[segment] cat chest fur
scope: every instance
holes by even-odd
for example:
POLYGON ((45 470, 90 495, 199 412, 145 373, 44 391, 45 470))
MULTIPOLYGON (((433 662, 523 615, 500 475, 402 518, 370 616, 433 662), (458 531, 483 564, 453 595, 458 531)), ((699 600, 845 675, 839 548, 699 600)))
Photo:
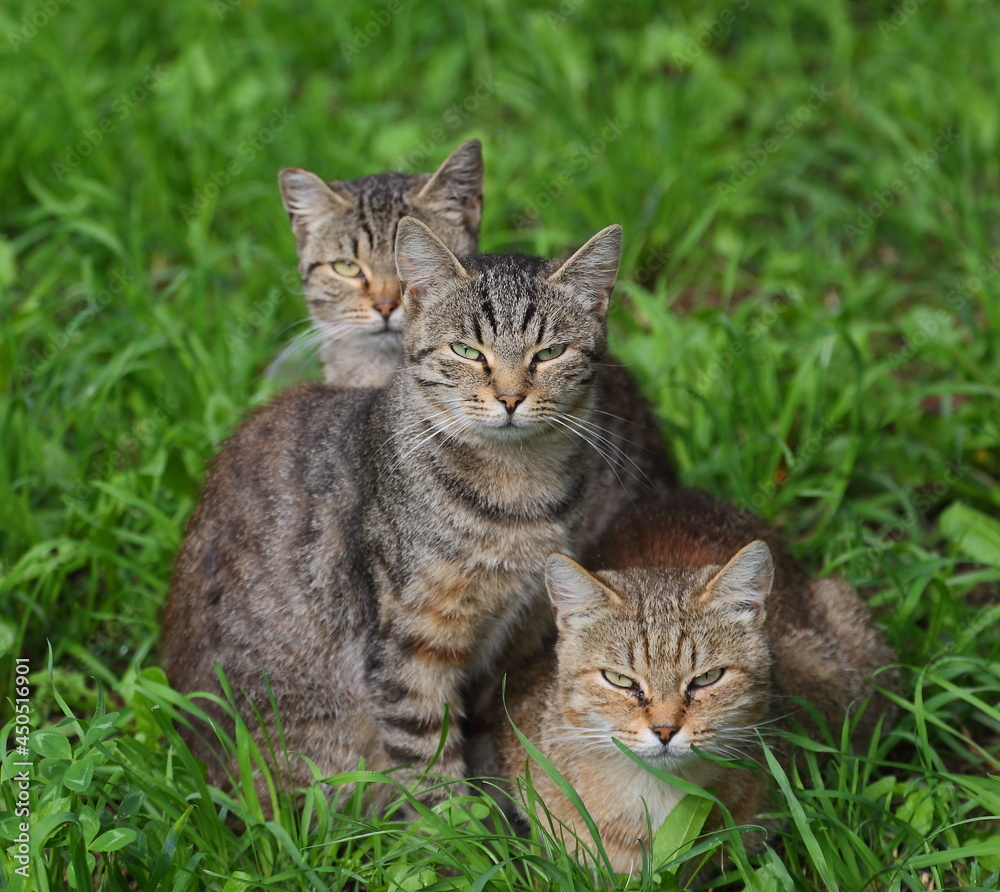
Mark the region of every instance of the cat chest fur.
POLYGON ((571 535, 567 524, 554 522, 491 530, 492 535, 475 535, 468 530, 460 551, 464 554, 440 553, 430 546, 410 555, 406 575, 394 581, 389 567, 383 567, 379 575, 380 611, 384 621, 389 619, 395 635, 408 643, 407 649, 426 661, 451 663, 472 675, 489 674, 502 648, 511 638, 516 628, 522 627, 546 600, 541 570, 548 552, 569 548, 571 535))
MULTIPOLYGON (((391 479, 394 497, 377 500, 368 512, 365 525, 382 618, 407 644, 406 651, 431 660, 446 661, 475 673, 489 671, 516 623, 523 623, 546 599, 541 573, 546 556, 553 551, 573 551, 581 514, 579 494, 587 482, 588 465, 580 459, 580 445, 571 441, 540 442, 506 450, 457 449, 453 444, 429 441, 423 450, 407 456, 404 474, 396 473, 391 479)), ((381 466, 374 471, 377 482, 390 479, 383 469, 403 466, 399 455, 410 447, 391 442, 379 455, 381 466)))

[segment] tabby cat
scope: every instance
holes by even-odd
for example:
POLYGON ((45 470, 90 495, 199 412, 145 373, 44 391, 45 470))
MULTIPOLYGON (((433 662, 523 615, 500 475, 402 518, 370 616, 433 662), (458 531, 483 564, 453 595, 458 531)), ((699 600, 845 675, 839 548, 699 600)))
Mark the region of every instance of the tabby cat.
MULTIPOLYGON (((891 657, 855 592, 842 581, 808 579, 761 520, 700 493, 684 490, 621 521, 586 561, 593 573, 561 554, 548 557, 545 580, 557 615, 557 645, 511 676, 507 696, 512 721, 532 740, 576 789, 596 823, 614 868, 622 873, 641 868, 651 829, 655 831, 683 794, 632 761, 611 742, 616 738, 647 764, 715 791, 738 823, 754 822, 765 804, 767 781, 759 774, 706 761, 691 746, 725 759, 744 757, 763 763, 755 729, 767 730, 788 714, 809 726, 809 716, 791 698, 807 698, 836 734, 853 703, 873 694, 873 673, 891 657)), ((589 835, 576 810, 539 766, 531 764, 531 780, 552 814, 568 829, 560 831, 572 851, 574 835, 589 843, 589 835)), ((526 768, 526 754, 509 725, 498 739, 500 773, 513 782, 526 768)), ((861 718, 862 733, 869 733, 884 703, 870 705, 861 718)))
POLYGON ((457 147, 433 174, 380 173, 351 181, 329 182, 306 170, 288 167, 279 173, 281 195, 296 241, 300 273, 313 325, 305 339, 293 343, 274 365, 278 367, 289 354, 318 345, 327 382, 339 386, 364 387, 385 386, 402 362, 403 310, 394 256, 394 239, 398 221, 407 214, 425 222, 451 250, 460 255, 476 252, 482 211, 483 169, 480 141, 470 140, 457 147))
MULTIPOLYGON (((373 770, 396 765, 427 766, 440 743, 445 703, 451 716, 437 771, 454 777, 466 774, 462 724, 470 692, 488 690, 510 665, 537 651, 555 631, 543 581, 543 563, 552 550, 573 552, 583 517, 582 495, 589 481, 588 443, 572 433, 573 425, 588 423, 603 370, 607 307, 619 264, 622 231, 615 224, 600 232, 555 271, 547 260, 521 255, 473 256, 461 262, 427 226, 407 216, 398 225, 396 253, 406 315, 403 369, 385 389, 334 388, 313 383, 286 393, 245 421, 215 461, 178 559, 165 618, 168 676, 180 691, 219 691, 212 663, 219 663, 234 687, 247 695, 241 707, 251 727, 257 727, 251 703, 270 716, 269 697, 261 671, 268 674, 289 749, 309 756, 326 775, 356 768, 362 756, 373 770)), ((222 783, 226 766, 209 758, 210 781, 222 783)), ((292 780, 301 785, 311 778, 303 763, 295 763, 292 780)))

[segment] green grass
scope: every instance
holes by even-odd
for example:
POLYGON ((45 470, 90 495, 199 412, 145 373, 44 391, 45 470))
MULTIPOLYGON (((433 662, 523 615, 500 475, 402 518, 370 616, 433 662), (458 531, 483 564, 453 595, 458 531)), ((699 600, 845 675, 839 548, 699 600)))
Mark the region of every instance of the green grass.
MULTIPOLYGON (((429 170, 465 137, 483 139, 488 174, 482 248, 563 252, 613 220, 625 225, 626 248, 612 341, 655 403, 685 479, 754 508, 784 529, 798 555, 818 573, 842 573, 868 597, 900 663, 899 715, 869 752, 852 754, 838 740, 801 741, 802 761, 775 785, 779 824, 762 858, 748 862, 730 836, 695 839, 697 822, 662 830, 652 868, 628 888, 675 889, 699 862, 728 852, 733 887, 767 890, 997 888, 1000 869, 1000 451, 1000 55, 994 50, 1000 12, 993 3, 859 4, 798 0, 787 3, 488 4, 211 2, 66 4, 17 0, 0 10, 0 134, 0 382, 0 720, 12 717, 15 656, 30 659, 33 744, 31 880, 14 874, 18 819, 0 815, 0 889, 82 889, 190 889, 585 889, 626 879, 595 878, 536 828, 531 840, 511 837, 482 801, 459 798, 408 826, 389 816, 366 820, 345 791, 336 817, 316 790, 296 809, 275 788, 272 820, 252 797, 208 790, 176 731, 192 708, 164 685, 157 661, 158 618, 175 552, 208 460, 245 411, 275 393, 263 373, 305 317, 275 172, 293 164, 343 178, 406 165, 429 170)), ((12 725, 6 729, 0 812, 16 806, 12 725)), ((256 761, 245 736, 232 743, 248 770, 256 761)))

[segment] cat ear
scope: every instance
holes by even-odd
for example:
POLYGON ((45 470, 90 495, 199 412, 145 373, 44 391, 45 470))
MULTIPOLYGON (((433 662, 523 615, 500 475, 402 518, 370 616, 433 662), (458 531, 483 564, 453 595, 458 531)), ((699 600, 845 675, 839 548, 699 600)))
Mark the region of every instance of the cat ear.
POLYGON ((457 258, 429 227, 415 218, 407 216, 401 219, 397 227, 395 243, 396 268, 400 280, 403 302, 407 309, 419 309, 421 300, 432 290, 439 290, 447 283, 455 280, 468 278, 468 274, 457 258))
POLYGON ((548 278, 548 283, 565 285, 585 300, 603 317, 615 283, 620 263, 622 244, 622 227, 614 223, 595 235, 552 274, 548 278))
POLYGON ((609 606, 618 606, 622 604, 621 598, 578 564, 564 555, 554 552, 548 557, 545 567, 545 578, 548 591, 556 612, 557 626, 562 629, 571 624, 574 618, 591 613, 609 606))
POLYGON ((427 209, 467 229, 477 238, 482 212, 483 184, 484 174, 481 143, 474 138, 458 146, 445 160, 416 194, 414 200, 427 209))
POLYGON ((287 168, 279 171, 279 186, 285 210, 289 213, 294 234, 300 240, 305 236, 310 222, 320 217, 345 211, 354 205, 354 200, 346 193, 337 189, 336 185, 326 182, 316 175, 301 168, 287 168))
POLYGON ((763 622, 766 615, 766 601, 773 585, 774 567, 771 552, 766 543, 757 539, 743 548, 723 567, 707 585, 702 595, 703 602, 715 608, 722 609, 734 619, 752 622, 759 627, 763 622))

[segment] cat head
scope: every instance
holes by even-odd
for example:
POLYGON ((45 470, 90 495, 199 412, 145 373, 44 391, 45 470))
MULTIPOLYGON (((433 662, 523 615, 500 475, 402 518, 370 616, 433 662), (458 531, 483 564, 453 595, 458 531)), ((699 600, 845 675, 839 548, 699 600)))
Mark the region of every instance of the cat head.
POLYGON ((327 181, 301 168, 286 168, 279 173, 281 195, 296 241, 300 272, 315 329, 307 339, 310 346, 318 342, 329 382, 343 385, 383 385, 399 365, 403 315, 394 258, 395 227, 404 215, 424 221, 452 250, 462 254, 476 251, 482 210, 483 170, 480 141, 473 139, 457 147, 433 174, 406 175, 386 172, 351 181, 327 181))
POLYGON ((621 257, 621 227, 613 224, 597 234, 564 263, 516 254, 474 256, 461 261, 423 223, 405 218, 397 229, 396 257, 407 321, 404 343, 406 370, 416 384, 440 430, 458 438, 516 441, 555 429, 580 434, 592 405, 595 376, 606 346, 606 312, 621 257))
POLYGON ((558 628, 558 687, 567 727, 579 728, 580 746, 606 748, 608 759, 620 756, 610 739, 615 737, 646 763, 677 774, 690 771, 701 761, 692 746, 723 757, 737 757, 755 743, 753 727, 766 714, 771 670, 771 651, 764 620, 773 578, 773 562, 768 546, 758 539, 740 550, 724 567, 648 568, 601 572, 595 577, 564 555, 550 555, 546 565, 546 583, 555 608, 558 628))

